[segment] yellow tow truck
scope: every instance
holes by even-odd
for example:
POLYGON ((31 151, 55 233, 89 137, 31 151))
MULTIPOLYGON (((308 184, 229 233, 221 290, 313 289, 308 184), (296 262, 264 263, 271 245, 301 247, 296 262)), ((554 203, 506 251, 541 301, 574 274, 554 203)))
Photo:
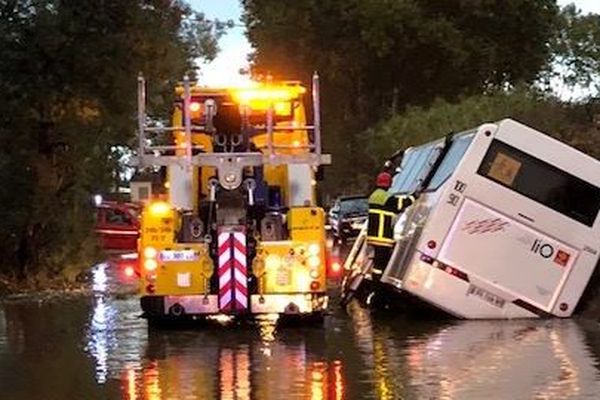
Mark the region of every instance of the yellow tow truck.
POLYGON ((138 119, 139 147, 135 160, 138 168, 162 168, 165 172, 165 193, 162 199, 153 199, 143 208, 138 249, 141 305, 145 317, 152 321, 193 320, 216 315, 227 315, 240 318, 262 314, 274 314, 312 317, 321 320, 329 302, 326 292, 326 243, 324 210, 316 204, 316 178, 322 165, 330 163, 330 156, 322 153, 321 144, 318 77, 315 73, 312 83, 312 124, 308 125, 304 100, 307 90, 298 82, 263 82, 240 88, 207 88, 192 83, 187 77, 176 87, 171 126, 151 121, 146 114, 146 83, 142 75, 138 79, 138 119))

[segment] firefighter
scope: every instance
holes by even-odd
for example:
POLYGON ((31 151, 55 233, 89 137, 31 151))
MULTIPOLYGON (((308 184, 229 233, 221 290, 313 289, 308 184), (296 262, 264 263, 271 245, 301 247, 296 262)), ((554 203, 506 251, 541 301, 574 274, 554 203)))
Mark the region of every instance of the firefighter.
POLYGON ((367 243, 374 249, 374 259, 371 271, 373 281, 378 282, 388 262, 394 245, 393 232, 393 221, 407 208, 415 202, 415 196, 396 196, 388 192, 392 182, 392 175, 388 172, 383 171, 377 176, 376 183, 376 188, 369 198, 369 208, 367 228, 367 243))

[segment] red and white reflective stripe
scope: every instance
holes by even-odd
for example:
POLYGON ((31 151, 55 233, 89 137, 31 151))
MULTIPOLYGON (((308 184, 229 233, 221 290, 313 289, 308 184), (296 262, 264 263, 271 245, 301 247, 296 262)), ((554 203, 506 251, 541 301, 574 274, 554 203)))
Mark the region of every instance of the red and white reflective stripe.
POLYGON ((246 241, 246 236, 242 228, 238 228, 234 231, 230 230, 218 232, 218 254, 219 266, 218 270, 219 282, 219 307, 221 311, 242 311, 248 308, 246 241))
POLYGON ((233 244, 233 268, 235 285, 235 300, 242 309, 246 309, 248 305, 247 270, 246 235, 242 232, 234 232, 231 237, 233 244))

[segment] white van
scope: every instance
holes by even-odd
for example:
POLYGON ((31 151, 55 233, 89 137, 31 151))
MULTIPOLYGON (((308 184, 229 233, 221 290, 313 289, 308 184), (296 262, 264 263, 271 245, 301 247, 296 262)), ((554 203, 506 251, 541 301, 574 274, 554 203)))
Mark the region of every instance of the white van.
POLYGON ((426 182, 420 198, 398 221, 395 227, 396 246, 381 281, 461 318, 519 318, 552 316, 567 317, 572 314, 596 266, 600 249, 600 162, 561 142, 508 118, 496 124, 485 124, 474 130, 407 150, 402 163, 402 170, 394 178, 392 192, 401 194, 410 193, 426 182))

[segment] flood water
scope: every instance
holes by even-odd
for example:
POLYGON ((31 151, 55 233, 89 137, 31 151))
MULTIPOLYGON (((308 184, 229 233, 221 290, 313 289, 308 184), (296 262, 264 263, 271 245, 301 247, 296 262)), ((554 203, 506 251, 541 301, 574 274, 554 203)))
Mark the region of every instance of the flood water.
POLYGON ((115 294, 117 284, 112 280, 110 267, 102 264, 94 272, 94 296, 62 299, 9 301, 0 305, 0 399, 125 399, 129 400, 188 399, 559 399, 598 399, 600 391, 600 324, 575 320, 454 322, 405 320, 399 317, 374 317, 357 305, 352 305, 348 314, 334 308, 322 327, 277 327, 273 320, 265 319, 252 326, 181 330, 149 330, 144 319, 139 319, 138 299, 133 295, 115 294))

